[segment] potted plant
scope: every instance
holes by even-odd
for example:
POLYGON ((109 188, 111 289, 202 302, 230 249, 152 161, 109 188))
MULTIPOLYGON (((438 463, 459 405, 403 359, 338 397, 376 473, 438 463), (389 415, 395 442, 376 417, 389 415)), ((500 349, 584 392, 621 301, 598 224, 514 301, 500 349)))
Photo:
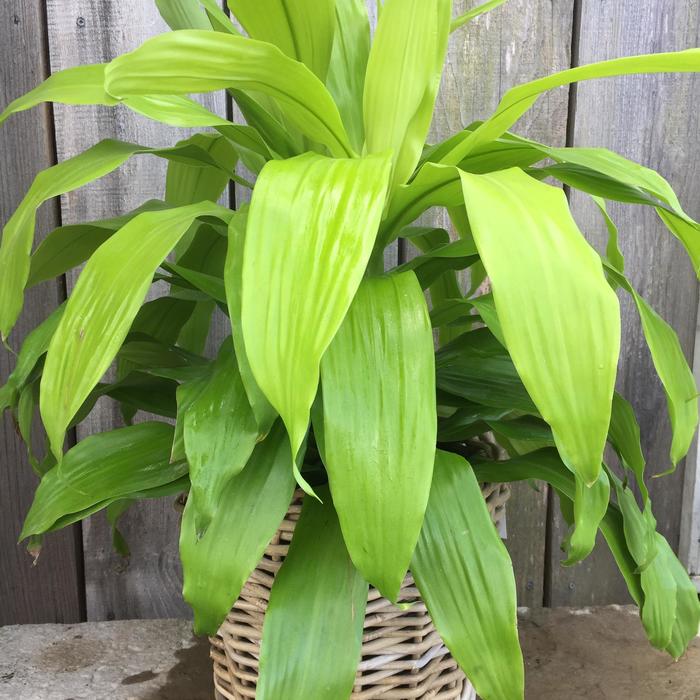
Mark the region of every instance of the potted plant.
MULTIPOLYGON (((46 433, 47 454, 30 458, 41 480, 21 535, 36 550, 43 534, 105 509, 114 526, 116 547, 124 547, 116 522, 131 501, 188 491, 180 535, 185 597, 194 610, 196 632, 215 635, 249 579, 215 646, 226 669, 250 667, 219 685, 221 697, 334 699, 375 696, 365 680, 398 684, 380 697, 411 698, 461 694, 464 670, 484 700, 523 697, 523 665, 517 637, 515 587, 510 563, 479 486, 536 478, 552 484, 571 529, 563 545, 570 566, 588 556, 600 529, 638 606, 650 642, 677 659, 698 629, 700 610, 695 588, 656 526, 644 478, 645 468, 634 411, 614 389, 621 329, 617 294, 631 294, 668 401, 674 465, 686 454, 698 423, 696 387, 675 334, 628 282, 606 199, 651 206, 700 267, 700 232, 662 176, 605 149, 553 148, 508 131, 543 92, 577 81, 636 72, 700 71, 700 50, 624 58, 567 70, 508 90, 494 114, 434 146, 425 143, 450 32, 503 1, 495 0, 452 20, 450 0, 386 0, 372 42, 362 0, 322 0, 294 3, 228 0, 244 36, 212 0, 158 0, 171 31, 106 64, 80 66, 62 71, 7 107, 0 120, 42 102, 119 104, 165 124, 208 129, 163 150, 108 140, 41 173, 4 229, 0 251, 0 332, 5 343, 22 308, 24 289, 86 263, 69 298, 27 337, 0 397, 0 407, 13 410, 25 438, 37 404, 46 433), (169 160, 164 201, 151 201, 115 219, 57 228, 32 252, 36 209, 45 201, 104 175, 140 152, 169 160), (548 177, 593 196, 611 233, 604 256, 590 246, 575 224, 562 189, 543 182, 548 177), (88 437, 64 453, 65 431, 86 416, 101 395, 120 402, 126 427, 88 437), (227 88, 248 122, 239 125, 213 114, 187 95, 227 88), (200 353, 216 306, 229 316, 232 332, 212 361, 200 353), (419 252, 411 261, 384 272, 383 250, 400 237, 419 252), (415 224, 429 207, 446 207, 458 236, 415 224), (250 203, 233 210, 216 202, 231 180, 253 190, 250 203), (419 670, 435 657, 442 659, 428 686, 419 670), (619 471, 602 462, 606 443, 618 454, 619 471), (473 290, 463 292, 456 277, 459 270, 470 270, 473 290), (410 673, 391 664, 404 656, 417 658, 410 673), (163 297, 144 301, 155 282, 168 289, 163 297), (161 418, 133 421, 139 409, 161 418), (241 177, 238 162, 253 175, 241 177)), ((508 487, 489 487, 491 512, 500 509, 508 487)))

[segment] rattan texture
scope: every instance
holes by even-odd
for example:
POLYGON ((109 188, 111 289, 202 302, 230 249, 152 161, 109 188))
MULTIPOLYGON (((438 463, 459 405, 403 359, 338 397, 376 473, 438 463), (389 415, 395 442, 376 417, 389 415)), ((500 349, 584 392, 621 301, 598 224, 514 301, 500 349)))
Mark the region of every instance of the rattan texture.
MULTIPOLYGON (((365 620, 361 660, 350 700, 411 700, 418 699, 443 700, 463 700, 474 697, 472 688, 442 642, 421 600, 410 573, 403 582, 400 597, 401 601, 416 601, 414 605, 404 610, 397 608, 370 586, 365 620)), ((259 655, 264 617, 274 578, 286 555, 301 508, 302 493, 298 492, 277 532, 257 568, 251 575, 234 606, 215 637, 210 638, 217 700, 241 700, 255 698, 259 655)), ((510 492, 507 484, 483 484, 482 491, 494 523, 499 524, 510 492)))

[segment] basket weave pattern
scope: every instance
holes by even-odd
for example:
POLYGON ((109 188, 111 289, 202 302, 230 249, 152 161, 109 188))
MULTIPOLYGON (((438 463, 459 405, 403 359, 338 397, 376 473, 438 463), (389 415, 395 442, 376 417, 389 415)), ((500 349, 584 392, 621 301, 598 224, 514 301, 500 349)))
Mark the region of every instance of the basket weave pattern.
MULTIPOLYGON (((412 700, 416 699, 449 700, 472 697, 471 687, 461 670, 448 652, 433 625, 409 573, 403 581, 400 596, 401 601, 417 601, 410 609, 402 610, 393 605, 370 586, 364 627, 362 654, 350 700, 412 700)), ((301 493, 298 493, 259 565, 249 578, 235 604, 215 637, 211 637, 211 654, 214 664, 214 679, 217 700, 243 700, 255 698, 259 655, 264 617, 274 578, 287 552, 301 509, 301 493)), ((494 523, 498 524, 503 516, 505 503, 510 493, 508 486, 501 484, 483 484, 482 491, 494 523)))

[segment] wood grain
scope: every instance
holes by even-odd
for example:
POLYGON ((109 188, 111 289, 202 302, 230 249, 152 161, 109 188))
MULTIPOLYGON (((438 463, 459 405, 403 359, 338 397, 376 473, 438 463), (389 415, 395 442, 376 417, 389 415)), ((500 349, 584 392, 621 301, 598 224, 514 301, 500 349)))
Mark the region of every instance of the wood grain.
MULTIPOLYGON (((475 120, 487 117, 496 106, 503 93, 512 86, 557 70, 569 68, 573 11, 573 0, 557 0, 553 2, 533 2, 529 0, 512 0, 452 34, 448 55, 430 136, 432 143, 444 139, 475 120)), ((542 483, 536 491, 526 484, 515 484, 507 510, 507 545, 516 571, 519 606, 541 606, 543 600, 547 487, 542 483)), ((562 90, 543 98, 514 129, 519 133, 555 145, 564 145, 566 139, 568 91, 562 90)), ((449 228, 450 224, 445 214, 427 214, 426 221, 449 228)), ((471 7, 474 3, 456 2, 455 15, 471 7)))
MULTIPOLYGON (((700 79, 692 75, 637 76, 585 83, 578 87, 573 134, 574 146, 605 146, 659 171, 674 186, 688 213, 696 218, 700 215, 700 191, 697 187, 700 170, 700 119, 697 109, 700 79)), ((692 360, 698 296, 697 282, 692 267, 679 243, 659 224, 650 208, 614 205, 609 208, 620 229, 622 250, 626 257, 628 274, 636 288, 677 331, 688 360, 692 360)), ((637 0, 631 3, 614 0, 582 0, 579 63, 641 53, 676 50, 697 46, 700 39, 700 2, 696 0, 637 0)), ((627 298, 622 299, 623 338, 617 388, 632 402, 640 422, 649 474, 662 472, 670 466, 668 454, 671 436, 664 394, 644 342, 636 312, 627 298)), ((572 570, 558 567, 559 553, 552 549, 551 605, 573 605, 621 602, 629 600, 626 588, 605 546, 599 547, 590 560, 572 570)), ((648 482, 659 527, 674 549, 678 546, 684 469, 682 463, 673 476, 648 482)), ((572 209, 582 229, 600 250, 605 241, 602 222, 582 195, 572 197, 572 209)), ((552 523, 555 540, 564 530, 558 518, 552 523)))
MULTIPOLYGON (((0 624, 56 622, 78 622, 83 616, 82 550, 79 525, 48 536, 37 566, 33 567, 24 546, 16 543, 23 519, 30 505, 37 482, 28 462, 24 445, 17 434, 10 416, 6 413, 0 424, 0 573, 0 624)), ((29 0, 8 0, 0 13, 0 105, 4 105, 33 87, 47 76, 49 68, 45 59, 45 19, 39 3, 29 0)), ((14 116, 0 130, 0 151, 4 165, 0 182, 0 222, 5 223, 24 195, 36 173, 52 164, 54 151, 50 110, 45 107, 14 116)), ((27 332, 44 319, 63 297, 61 282, 42 285, 27 294, 25 309, 10 339, 12 346, 18 348, 27 332)), ((41 210, 37 219, 37 230, 43 235, 59 223, 58 208, 52 202, 41 210)), ((3 348, 0 352, 0 384, 4 383, 15 362, 3 348)), ((42 440, 35 440, 34 450, 42 450, 42 440)))
MULTIPOLYGON (((109 529, 102 513, 92 517, 83 525, 87 611, 89 620, 189 616, 189 609, 182 600, 178 548, 179 517, 172 506, 172 498, 137 504, 122 519, 122 531, 131 547, 131 557, 127 562, 112 551, 109 529)), ((145 39, 167 29, 158 14, 154 3, 132 0, 116 3, 109 0, 47 0, 51 68, 53 72, 73 65, 106 61, 141 44, 145 39)), ((59 160, 68 158, 104 138, 111 137, 153 146, 168 146, 190 132, 167 127, 135 115, 122 108, 80 107, 60 107, 56 106, 56 140, 59 160)), ((149 198, 163 198, 166 162, 147 156, 140 156, 131 160, 117 172, 62 198, 61 205, 63 218, 66 223, 110 216, 127 211, 149 198)), ((78 430, 78 438, 121 425, 117 404, 103 400, 78 430)), ((210 109, 225 115, 225 103, 222 95, 209 95, 204 101, 210 109)), ((69 275, 69 288, 75 282, 75 275, 69 275)))

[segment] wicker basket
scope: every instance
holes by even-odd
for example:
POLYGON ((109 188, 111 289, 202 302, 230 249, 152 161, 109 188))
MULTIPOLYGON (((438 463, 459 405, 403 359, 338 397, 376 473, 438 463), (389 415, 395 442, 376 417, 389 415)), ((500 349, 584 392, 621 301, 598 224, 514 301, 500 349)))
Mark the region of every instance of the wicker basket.
MULTIPOLYGON (((400 597, 404 601, 419 601, 406 611, 397 608, 370 586, 364 628, 362 654, 350 700, 412 700, 416 699, 453 700, 475 698, 473 689, 443 644, 431 620, 409 573, 403 582, 400 597)), ((301 508, 301 492, 299 492, 257 568, 252 574, 216 636, 211 638, 211 654, 214 664, 214 680, 217 700, 241 700, 255 698, 259 654, 264 617, 274 578, 287 552, 301 508)), ((511 493, 505 484, 484 484, 482 491, 494 522, 498 525, 503 516, 505 503, 511 493)))

